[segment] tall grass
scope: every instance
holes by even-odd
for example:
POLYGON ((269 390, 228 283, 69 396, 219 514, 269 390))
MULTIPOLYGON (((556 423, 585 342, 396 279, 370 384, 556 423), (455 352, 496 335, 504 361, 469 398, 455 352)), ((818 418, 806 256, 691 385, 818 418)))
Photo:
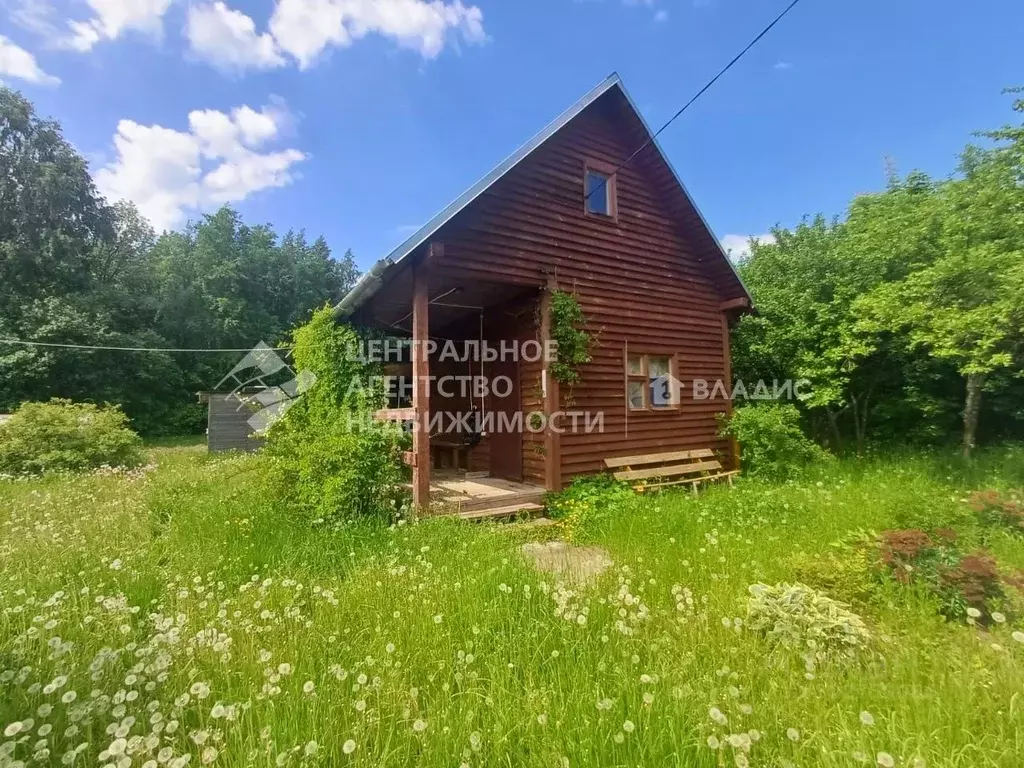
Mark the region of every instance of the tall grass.
POLYGON ((800 480, 777 485, 748 481, 693 497, 685 492, 638 498, 584 525, 577 538, 606 548, 615 564, 591 585, 570 584, 533 571, 518 552, 530 530, 438 520, 396 527, 354 521, 316 530, 266 500, 259 457, 210 458, 199 452, 163 447, 148 470, 0 483, 0 730, 0 764, 147 765, 577 766, 602 765, 848 765, 1018 766, 1024 751, 1024 645, 1011 639, 1011 625, 985 632, 943 621, 930 594, 888 584, 854 607, 872 630, 871 646, 852 660, 812 663, 744 628, 747 586, 793 579, 798 558, 825 557, 844 536, 893 527, 952 526, 992 547, 1007 567, 1024 568, 1024 547, 1009 534, 979 530, 962 499, 973 488, 1021 486, 1020 449, 990 451, 969 467, 944 457, 905 455, 821 465, 800 480))

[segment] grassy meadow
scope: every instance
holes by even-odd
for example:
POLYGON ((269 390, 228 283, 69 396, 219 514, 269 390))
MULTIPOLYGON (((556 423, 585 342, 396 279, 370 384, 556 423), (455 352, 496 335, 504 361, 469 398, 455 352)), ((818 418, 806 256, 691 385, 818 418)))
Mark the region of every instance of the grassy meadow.
POLYGON ((1001 622, 982 615, 974 625, 942 618, 942 599, 913 579, 906 585, 869 567, 859 545, 888 529, 953 529, 966 550, 986 547, 1010 581, 1024 569, 1024 536, 982 522, 965 500, 976 490, 1024 488, 1024 449, 986 451, 969 467, 950 457, 907 454, 821 464, 796 481, 775 484, 749 479, 695 497, 684 491, 617 501, 612 511, 572 513, 564 526, 479 525, 440 520, 393 526, 357 520, 327 529, 311 528, 268 499, 258 457, 213 458, 194 446, 152 447, 150 466, 131 471, 0 482, 0 766, 58 765, 169 766, 743 766, 1020 766, 1024 760, 1024 638, 1019 596, 1009 587, 1001 622), (812 580, 863 618, 871 639, 855 652, 822 655, 781 645, 748 627, 749 585, 812 580), (589 585, 535 572, 519 551, 530 540, 553 537, 604 547, 614 564, 589 585))

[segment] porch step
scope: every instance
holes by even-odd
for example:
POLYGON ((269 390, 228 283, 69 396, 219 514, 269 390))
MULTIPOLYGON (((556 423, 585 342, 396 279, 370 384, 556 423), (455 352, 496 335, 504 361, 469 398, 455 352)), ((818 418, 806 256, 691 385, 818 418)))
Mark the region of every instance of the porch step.
POLYGON ((542 501, 547 492, 543 489, 539 489, 490 497, 484 496, 459 501, 459 508, 461 513, 471 512, 494 507, 499 504, 501 508, 518 505, 537 504, 542 501))
POLYGON ((460 519, 474 521, 502 518, 513 517, 523 514, 535 515, 544 509, 542 505, 534 503, 521 503, 486 509, 477 509, 461 512, 457 515, 460 519))

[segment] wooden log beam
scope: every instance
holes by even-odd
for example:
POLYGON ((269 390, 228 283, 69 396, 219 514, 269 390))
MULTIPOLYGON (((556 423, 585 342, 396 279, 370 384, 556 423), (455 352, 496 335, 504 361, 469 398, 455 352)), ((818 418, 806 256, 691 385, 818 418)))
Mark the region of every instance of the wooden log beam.
POLYGON ((383 422, 392 421, 398 422, 411 421, 415 419, 415 408, 386 408, 375 411, 374 416, 374 420, 383 422))
POLYGON ((721 302, 719 306, 720 311, 725 312, 738 309, 745 309, 750 307, 750 303, 748 299, 744 297, 721 302))
MULTIPOLYGON (((429 362, 426 343, 429 338, 428 260, 422 260, 413 267, 413 329, 412 333, 413 349, 413 406, 416 416, 413 433, 413 504, 417 513, 426 513, 430 504, 430 469, 429 404, 430 397, 429 384, 429 362)), ((435 252, 432 244, 427 253, 435 252)))

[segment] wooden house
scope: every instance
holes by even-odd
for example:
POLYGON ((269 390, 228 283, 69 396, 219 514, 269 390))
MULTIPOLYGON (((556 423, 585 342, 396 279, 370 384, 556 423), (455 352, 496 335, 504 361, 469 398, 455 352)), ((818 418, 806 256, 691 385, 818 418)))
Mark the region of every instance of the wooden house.
POLYGON ((749 293, 616 74, 583 97, 370 270, 336 308, 339 317, 418 340, 435 339, 439 349, 431 356, 424 342, 412 348, 413 406, 390 416, 422 419, 440 410, 489 414, 580 412, 603 415, 600 430, 557 428, 488 431, 469 440, 418 427, 408 462, 413 466, 415 502, 424 509, 445 496, 439 477, 456 484, 447 488, 467 495, 462 512, 528 504, 580 475, 602 471, 606 458, 691 449, 714 449, 725 466, 736 461, 729 443, 717 436, 717 414, 730 410, 729 397, 709 397, 697 381, 730 383, 729 322, 752 306, 749 293), (550 303, 555 289, 575 295, 586 317, 586 327, 593 337, 592 361, 582 366, 569 403, 543 358, 508 360, 444 360, 439 350, 448 340, 498 346, 550 338, 550 303), (491 392, 483 397, 437 388, 438 378, 447 373, 508 377, 515 385, 512 392, 491 392), (654 395, 653 379, 670 374, 682 387, 670 400, 654 395))

